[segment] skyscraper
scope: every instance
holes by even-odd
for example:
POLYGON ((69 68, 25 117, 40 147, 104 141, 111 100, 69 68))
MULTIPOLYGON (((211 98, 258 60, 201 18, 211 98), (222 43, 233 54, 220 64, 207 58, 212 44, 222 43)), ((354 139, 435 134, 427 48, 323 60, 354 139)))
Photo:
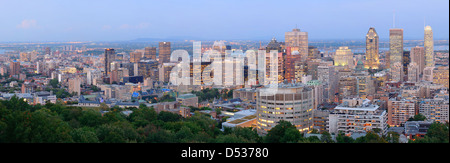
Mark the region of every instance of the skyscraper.
POLYGON ((352 50, 345 46, 343 47, 338 47, 340 48, 336 50, 336 53, 334 57, 334 65, 337 66, 349 66, 350 68, 354 68, 355 66, 353 60, 353 55, 352 50))
POLYGON ((151 60, 156 60, 156 47, 145 47, 144 56, 144 58, 153 59, 151 60))
POLYGON ((113 49, 105 49, 105 75, 108 75, 110 73, 111 69, 111 64, 115 59, 115 50, 113 49))
POLYGON ((408 66, 408 80, 406 81, 413 82, 419 82, 419 76, 420 72, 419 71, 419 67, 416 62, 411 62, 408 66))
POLYGON ((131 52, 130 55, 130 62, 135 63, 139 62, 140 61, 142 57, 142 53, 140 52, 131 52))
POLYGON ((398 63, 402 64, 403 52, 403 29, 390 29, 390 37, 389 35, 390 41, 390 47, 389 51, 390 61, 390 68, 392 69, 396 63, 398 63))
POLYGON ((159 63, 161 63, 159 64, 166 63, 170 62, 171 48, 171 43, 169 42, 159 42, 159 63))
POLYGON ((422 74, 425 67, 425 60, 424 47, 420 47, 416 46, 417 47, 411 48, 410 56, 411 62, 411 63, 415 62, 417 64, 418 68, 419 74, 422 74))
POLYGON ((295 28, 290 32, 285 32, 285 46, 288 47, 297 47, 292 49, 294 49, 298 48, 299 55, 301 56, 301 60, 306 60, 308 55, 308 33, 306 32, 301 32, 300 29, 295 28))
POLYGON ((19 75, 20 73, 20 62, 16 61, 14 61, 10 63, 10 73, 11 77, 13 75, 19 75))
POLYGON ((379 37, 375 29, 376 28, 371 27, 368 32, 366 36, 366 59, 365 66, 363 66, 367 69, 378 69, 379 65, 379 37))
POLYGON ((46 47, 45 50, 45 54, 51 55, 51 51, 50 47, 46 47))
POLYGON ((434 47, 433 38, 433 34, 432 30, 430 26, 426 26, 424 32, 424 42, 425 60, 425 66, 427 67, 431 67, 435 66, 434 59, 434 47))

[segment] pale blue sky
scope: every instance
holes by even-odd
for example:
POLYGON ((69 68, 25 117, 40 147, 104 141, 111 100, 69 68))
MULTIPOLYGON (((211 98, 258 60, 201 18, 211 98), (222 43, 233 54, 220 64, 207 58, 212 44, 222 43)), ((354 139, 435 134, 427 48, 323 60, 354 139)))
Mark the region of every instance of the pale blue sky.
POLYGON ((365 35, 370 27, 375 27, 382 39, 388 39, 388 32, 393 24, 393 13, 395 9, 396 21, 396 27, 404 29, 404 39, 423 39, 423 29, 424 21, 433 28, 435 39, 449 39, 449 0, 316 0, 312 1, 294 0, 150 0, 0 0, 0 42, 55 41, 116 41, 131 40, 139 38, 198 38, 212 40, 228 40, 232 39, 255 40, 269 40, 274 36, 280 40, 284 40, 284 32, 289 31, 297 25, 301 30, 309 33, 310 40, 327 39, 364 39, 365 35))

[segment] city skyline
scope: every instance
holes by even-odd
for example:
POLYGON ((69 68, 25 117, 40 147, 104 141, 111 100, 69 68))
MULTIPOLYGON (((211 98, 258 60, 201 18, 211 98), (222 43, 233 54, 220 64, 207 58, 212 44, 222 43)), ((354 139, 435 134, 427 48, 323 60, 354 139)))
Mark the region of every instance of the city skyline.
POLYGON ((433 27, 434 40, 448 39, 448 1, 387 1, 383 0, 374 2, 361 1, 322 1, 318 2, 302 1, 244 1, 216 1, 212 2, 199 0, 191 2, 176 1, 164 2, 152 1, 148 2, 138 1, 131 2, 119 1, 108 2, 102 1, 89 2, 85 1, 69 2, 39 1, 0 1, 0 19, 5 20, 0 30, 0 42, 70 41, 124 41, 144 38, 202 40, 267 40, 274 37, 281 41, 287 29, 299 28, 303 32, 308 32, 310 40, 331 39, 358 39, 363 40, 368 28, 372 27, 376 28, 381 40, 389 39, 389 29, 394 27, 393 17, 395 14, 395 27, 404 29, 404 40, 414 39, 422 41, 424 24, 433 27), (272 24, 268 24, 268 20, 277 20, 272 24))

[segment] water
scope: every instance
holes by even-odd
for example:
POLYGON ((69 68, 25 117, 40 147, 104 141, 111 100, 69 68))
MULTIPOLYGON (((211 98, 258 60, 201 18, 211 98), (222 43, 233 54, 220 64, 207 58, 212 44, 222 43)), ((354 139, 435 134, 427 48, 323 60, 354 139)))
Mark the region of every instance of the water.
POLYGON ((8 50, 0 49, 0 54, 5 54, 5 52, 9 52, 11 50, 8 50))

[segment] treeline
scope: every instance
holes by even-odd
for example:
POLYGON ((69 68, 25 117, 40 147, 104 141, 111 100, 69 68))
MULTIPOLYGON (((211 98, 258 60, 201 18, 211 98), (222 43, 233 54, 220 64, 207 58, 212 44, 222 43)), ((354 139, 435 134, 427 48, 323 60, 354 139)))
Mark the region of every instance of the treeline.
MULTIPOLYGON (((155 112, 153 108, 149 108, 142 104, 139 108, 128 108, 134 112, 127 116, 122 113, 120 108, 114 107, 102 115, 98 110, 48 103, 44 105, 29 105, 24 100, 14 97, 7 101, 0 101, 0 143, 336 143, 394 143, 398 142, 398 134, 387 137, 380 137, 375 132, 370 132, 365 136, 355 140, 342 134, 337 135, 335 142, 327 132, 323 132, 319 138, 315 136, 305 138, 290 122, 282 121, 264 136, 259 136, 253 128, 226 128, 222 132, 218 121, 211 119, 209 115, 196 112, 191 117, 185 118, 170 112, 155 112)), ((448 125, 437 124, 432 125, 426 137, 415 142, 448 142, 448 125)))

